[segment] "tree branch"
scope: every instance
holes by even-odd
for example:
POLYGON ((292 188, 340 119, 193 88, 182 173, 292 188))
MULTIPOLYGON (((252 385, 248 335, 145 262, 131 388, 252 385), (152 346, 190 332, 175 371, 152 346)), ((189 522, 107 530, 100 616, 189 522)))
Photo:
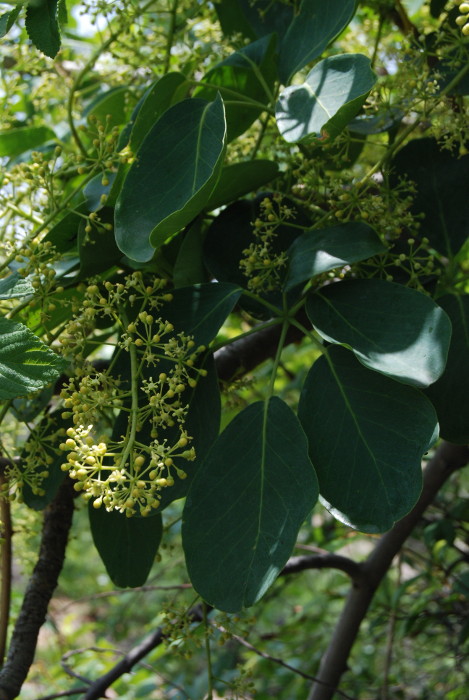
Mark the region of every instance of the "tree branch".
POLYGON ((323 657, 317 677, 321 684, 314 682, 308 700, 330 700, 334 695, 334 688, 338 687, 342 674, 347 670, 347 661, 358 634, 360 626, 367 612, 376 590, 406 540, 419 521, 423 513, 451 474, 466 465, 469 459, 469 448, 464 446, 442 443, 428 464, 424 472, 423 490, 419 499, 413 510, 380 539, 376 547, 366 560, 360 565, 361 575, 354 583, 334 632, 330 645, 323 657))
POLYGON ((291 557, 285 566, 280 575, 286 575, 299 572, 310 569, 318 569, 331 568, 340 570, 347 574, 354 581, 359 579, 362 574, 362 569, 361 565, 352 560, 347 557, 333 553, 327 553, 316 555, 291 557))
POLYGON ((70 479, 66 479, 60 488, 55 498, 45 510, 40 549, 38 559, 28 583, 20 612, 13 631, 7 660, 0 672, 0 700, 12 700, 17 697, 34 658, 39 631, 46 618, 48 605, 55 589, 65 556, 65 552, 73 515, 74 490, 70 479))

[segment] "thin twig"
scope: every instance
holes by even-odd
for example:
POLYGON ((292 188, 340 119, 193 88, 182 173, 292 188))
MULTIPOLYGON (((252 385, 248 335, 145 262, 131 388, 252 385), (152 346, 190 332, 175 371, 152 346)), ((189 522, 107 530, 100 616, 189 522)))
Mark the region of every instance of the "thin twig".
MULTIPOLYGON (((0 607, 0 666, 2 666, 5 658, 10 612, 12 573, 12 526, 10 502, 7 494, 2 495, 0 492, 0 509, 1 531, 1 564, 0 562, 1 576, 0 607)), ((0 460, 0 487, 3 487, 7 482, 5 475, 5 467, 11 462, 2 457, 0 460)))

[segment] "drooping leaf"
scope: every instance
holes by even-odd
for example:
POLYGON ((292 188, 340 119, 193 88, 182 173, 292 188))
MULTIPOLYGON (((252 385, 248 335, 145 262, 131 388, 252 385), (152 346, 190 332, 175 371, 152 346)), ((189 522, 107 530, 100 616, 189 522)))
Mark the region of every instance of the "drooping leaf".
POLYGON ((0 38, 2 38, 6 35, 13 25, 18 17, 20 12, 22 8, 22 4, 19 4, 11 10, 4 13, 0 16, 0 38))
POLYGON ((37 127, 22 127, 0 131, 0 156, 6 156, 10 158, 14 158, 24 152, 37 147, 55 138, 55 134, 50 128, 43 126, 37 127))
POLYGON ((162 533, 162 519, 159 513, 147 518, 128 518, 123 514, 116 511, 108 512, 103 508, 95 509, 90 502, 89 511, 90 526, 94 543, 113 583, 120 587, 136 587, 144 584, 149 574, 161 541, 162 533))
POLYGON ((384 532, 411 510, 418 498, 421 488, 421 457, 436 438, 437 419, 433 406, 420 391, 366 369, 345 348, 333 347, 328 350, 330 365, 324 356, 315 362, 308 375, 300 397, 299 417, 309 442, 309 454, 318 476, 320 493, 333 514, 348 525, 366 532, 384 532))
POLYGON ((381 253, 386 250, 373 228, 363 222, 351 222, 323 229, 307 231, 296 239, 289 251, 289 267, 285 285, 287 290, 320 274, 338 267, 360 261, 381 253))
POLYGON ((243 161, 224 167, 221 172, 220 178, 206 206, 206 210, 212 210, 236 200, 245 195, 258 189, 275 178, 279 174, 278 165, 274 161, 259 159, 260 160, 243 161))
POLYGON ((58 0, 30 0, 26 13, 26 20, 25 24, 28 35, 33 44, 48 57, 53 58, 57 55, 61 44, 60 32, 58 20, 58 0))
POLYGON ((273 88, 276 75, 275 52, 276 39, 274 35, 270 35, 257 40, 233 53, 208 72, 194 93, 195 97, 210 100, 215 98, 218 90, 226 101, 227 141, 231 141, 246 131, 249 126, 257 119, 262 112, 262 107, 246 104, 250 100, 266 105, 269 103, 273 88))
POLYGON ((452 329, 452 336, 445 371, 438 381, 424 391, 435 407, 439 420, 441 437, 450 442, 461 444, 469 443, 469 366, 468 362, 469 354, 469 297, 449 294, 439 298, 438 305, 442 307, 451 319, 452 329))
POLYGON ((296 417, 285 403, 275 397, 268 402, 256 402, 241 412, 218 438, 196 475, 186 501, 182 526, 183 543, 189 575, 197 592, 214 607, 231 613, 251 605, 261 598, 283 567, 292 551, 299 528, 317 500, 317 483, 314 470, 308 457, 305 437, 296 417))
POLYGON ((342 54, 325 59, 317 64, 311 71, 303 84, 288 87, 281 93, 276 106, 276 119, 279 130, 286 142, 297 142, 311 137, 333 138, 339 134, 359 111, 376 80, 376 76, 371 69, 369 59, 360 54, 342 54))
POLYGON ((218 95, 214 102, 210 103, 196 99, 184 100, 167 110, 148 133, 126 177, 116 205, 116 239, 118 246, 129 258, 141 262, 150 260, 155 250, 200 213, 208 201, 220 175, 225 151, 225 123, 223 102, 218 95))
POLYGON ((282 39, 280 47, 279 71, 280 79, 284 84, 288 84, 292 76, 303 67, 321 55, 325 49, 350 22, 355 12, 355 0, 303 0, 299 10, 288 27, 282 39))
POLYGON ((24 325, 5 318, 0 318, 0 399, 8 399, 22 396, 41 388, 58 377, 61 371, 67 365, 66 361, 55 353, 24 325))
POLYGON ((352 348, 355 355, 364 366, 405 383, 418 387, 425 387, 437 380, 444 371, 451 335, 451 323, 446 313, 426 295, 404 286, 376 279, 349 280, 324 287, 308 297, 306 307, 309 318, 320 335, 330 342, 344 344, 352 348))
POLYGON ((415 215, 424 215, 420 231, 422 236, 426 236, 434 248, 451 258, 458 251, 469 235, 469 199, 467 195, 467 183, 469 179, 469 155, 461 156, 446 149, 440 149, 436 140, 429 138, 412 140, 395 156, 392 165, 391 187, 396 187, 401 179, 405 178, 415 183, 417 191, 410 211, 415 215))
POLYGON ((34 293, 34 289, 28 278, 24 278, 16 271, 0 281, 0 299, 7 299, 24 297, 34 293))

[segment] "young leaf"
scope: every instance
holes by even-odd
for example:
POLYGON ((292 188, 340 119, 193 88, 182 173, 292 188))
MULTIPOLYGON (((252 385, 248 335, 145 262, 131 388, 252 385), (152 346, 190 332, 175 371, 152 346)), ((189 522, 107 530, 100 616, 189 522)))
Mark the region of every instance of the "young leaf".
POLYGON ((376 279, 350 280, 326 286, 308 297, 306 307, 307 313, 315 328, 322 337, 331 342, 350 346, 356 356, 364 366, 405 383, 418 387, 425 387, 437 380, 444 371, 451 335, 451 323, 446 313, 428 297, 418 291, 396 284, 376 279))
POLYGON ((142 262, 150 260, 155 250, 200 213, 206 204, 218 180, 223 163, 226 131, 223 102, 218 94, 214 102, 209 103, 196 99, 184 100, 167 110, 148 133, 125 179, 116 205, 115 220, 115 233, 118 246, 130 259, 142 262))
POLYGON ((355 12, 355 0, 303 0, 298 13, 288 27, 282 39, 280 47, 279 71, 280 79, 284 84, 288 84, 292 76, 303 67, 321 55, 325 49, 333 40, 350 22, 355 12))
POLYGON ((286 142, 296 142, 313 137, 334 138, 343 130, 360 109, 377 78, 371 69, 370 60, 361 54, 342 54, 325 59, 317 64, 311 71, 303 84, 288 87, 281 93, 276 106, 276 119, 279 130, 286 142))
POLYGON ((0 318, 0 399, 9 399, 25 395, 43 387, 50 382, 56 379, 67 364, 65 360, 57 355, 24 325, 5 318, 0 318))
POLYGON ((299 528, 317 500, 317 479, 308 457, 305 437, 296 417, 286 404, 276 397, 267 402, 256 402, 238 414, 216 441, 195 477, 187 498, 183 516, 182 537, 189 575, 197 592, 214 607, 229 612, 235 612, 259 600, 284 566, 293 548, 299 528))
POLYGON ((437 427, 437 418, 432 405, 420 391, 368 370, 358 363, 351 353, 342 348, 334 347, 328 350, 329 363, 324 355, 315 362, 307 377, 300 397, 299 417, 308 439, 310 456, 318 476, 320 493, 332 513, 340 520, 353 527, 366 532, 384 532, 411 509, 419 497, 421 486, 421 457, 434 440, 437 427))
POLYGON ((28 278, 24 278, 16 271, 0 281, 0 299, 7 299, 24 297, 34 293, 34 289, 28 278))
POLYGON ((117 511, 107 512, 103 507, 96 510, 90 502, 89 511, 90 526, 94 543, 113 583, 120 587, 136 587, 144 584, 149 574, 161 541, 162 533, 162 515, 157 514, 147 518, 129 518, 117 511))
POLYGON ((55 133, 49 128, 42 125, 37 127, 22 127, 0 131, 0 156, 6 156, 10 158, 14 158, 28 150, 35 148, 55 138, 55 133))
POLYGON ((447 441, 459 444, 465 444, 469 442, 469 373, 468 365, 469 351, 469 297, 449 294, 438 299, 438 305, 442 307, 449 316, 452 326, 451 342, 445 371, 438 381, 424 391, 432 402, 436 409, 440 425, 440 435, 447 441))
POLYGON ((320 274, 338 267, 360 261, 381 253, 386 250, 373 228, 363 222, 349 222, 324 229, 307 231, 295 240, 289 251, 289 267, 284 289, 288 290, 320 274))
POLYGON ((58 0, 35 0, 29 2, 26 13, 26 20, 25 24, 28 35, 33 44, 48 57, 53 58, 56 56, 60 48, 61 43, 58 19, 58 0))

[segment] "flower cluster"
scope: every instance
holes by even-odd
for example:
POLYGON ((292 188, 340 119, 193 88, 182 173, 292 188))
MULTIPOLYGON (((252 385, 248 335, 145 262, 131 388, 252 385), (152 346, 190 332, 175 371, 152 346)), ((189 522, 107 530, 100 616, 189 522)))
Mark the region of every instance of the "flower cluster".
POLYGON ((465 36, 469 36, 469 3, 464 0, 455 0, 455 4, 459 6, 459 11, 461 14, 457 16, 455 21, 457 25, 461 27, 462 34, 465 36))

